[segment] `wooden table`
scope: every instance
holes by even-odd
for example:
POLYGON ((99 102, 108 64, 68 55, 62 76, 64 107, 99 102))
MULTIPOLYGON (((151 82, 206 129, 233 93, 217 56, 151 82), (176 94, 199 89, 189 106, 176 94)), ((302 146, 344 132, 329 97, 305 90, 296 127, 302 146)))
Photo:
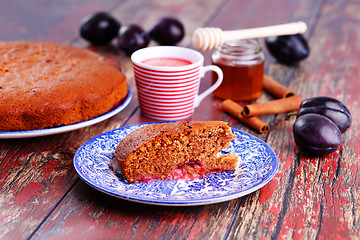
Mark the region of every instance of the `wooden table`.
MULTIPOLYGON (((132 101, 121 113, 96 125, 63 134, 23 139, 0 139, 0 239, 360 239, 360 147, 359 120, 360 58, 359 1, 345 1, 280 0, 275 1, 205 0, 196 1, 184 0, 173 1, 107 0, 98 1, 80 0, 46 1, 35 0, 31 1, 0 1, 0 41, 29 40, 44 41, 87 48, 117 61, 126 75, 133 95, 132 101), (181 19, 186 28, 186 36, 179 45, 191 47, 191 35, 194 29, 203 26, 214 26, 229 30, 278 24, 301 20, 308 24, 307 38, 311 48, 311 55, 297 66, 286 66, 276 62, 264 48, 266 56, 265 72, 300 95, 303 99, 316 96, 328 96, 336 98, 346 104, 352 113, 353 121, 351 128, 343 135, 343 142, 339 150, 327 156, 319 158, 303 157, 294 143, 292 128, 295 118, 288 119, 285 114, 268 115, 260 118, 270 125, 271 131, 265 134, 259 134, 220 110, 221 101, 213 97, 207 97, 189 120, 225 120, 232 127, 250 133, 263 140, 275 151, 279 160, 279 168, 274 178, 259 190, 240 198, 225 202, 201 206, 181 207, 154 206, 122 200, 105 194, 90 187, 79 178, 73 167, 73 158, 77 149, 89 139, 112 129, 134 124, 155 121, 141 115, 138 104, 132 68, 129 58, 112 47, 92 47, 79 37, 79 24, 83 17, 96 11, 108 11, 124 24, 137 23, 147 30, 162 16, 173 16, 181 19)), ((273 98, 265 92, 256 102, 265 102, 273 98)), ((210 79, 207 75, 202 83, 202 90, 210 85, 210 79)), ((209 64, 211 51, 202 52, 209 64)))

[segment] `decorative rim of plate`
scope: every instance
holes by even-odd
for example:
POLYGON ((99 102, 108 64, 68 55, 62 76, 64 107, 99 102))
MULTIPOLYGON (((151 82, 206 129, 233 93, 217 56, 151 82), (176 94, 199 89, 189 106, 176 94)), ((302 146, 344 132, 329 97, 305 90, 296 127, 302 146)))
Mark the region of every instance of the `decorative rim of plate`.
POLYGON ((128 86, 128 93, 126 97, 123 102, 119 106, 112 110, 102 115, 89 120, 69 125, 46 129, 42 129, 23 131, 0 131, 0 139, 6 139, 25 138, 34 137, 45 136, 63 133, 72 131, 87 127, 103 121, 115 115, 120 112, 131 102, 132 94, 128 86))
POLYGON ((118 198, 135 202, 154 205, 171 206, 189 206, 210 204, 227 201, 249 194, 259 189, 269 182, 275 175, 279 167, 278 159, 274 151, 262 140, 252 135, 236 129, 231 128, 236 137, 231 146, 220 153, 236 153, 239 157, 239 164, 236 171, 210 174, 206 177, 192 180, 164 181, 159 181, 148 183, 127 183, 125 179, 122 175, 114 157, 116 147, 123 137, 131 131, 143 125, 153 123, 143 123, 112 130, 99 135, 89 140, 80 147, 75 154, 73 162, 75 170, 83 181, 92 187, 107 194, 118 198))

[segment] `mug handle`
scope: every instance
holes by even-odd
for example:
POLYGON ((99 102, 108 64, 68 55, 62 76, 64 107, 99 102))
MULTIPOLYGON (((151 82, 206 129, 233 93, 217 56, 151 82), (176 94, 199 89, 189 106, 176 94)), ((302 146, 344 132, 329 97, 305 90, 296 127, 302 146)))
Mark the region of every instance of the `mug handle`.
POLYGON ((219 87, 223 80, 223 73, 221 69, 217 66, 213 65, 209 65, 207 66, 203 66, 200 72, 200 80, 204 77, 206 72, 211 71, 213 71, 217 73, 218 77, 217 81, 210 87, 202 93, 200 95, 196 95, 195 100, 194 106, 195 108, 199 106, 202 100, 216 89, 219 87))

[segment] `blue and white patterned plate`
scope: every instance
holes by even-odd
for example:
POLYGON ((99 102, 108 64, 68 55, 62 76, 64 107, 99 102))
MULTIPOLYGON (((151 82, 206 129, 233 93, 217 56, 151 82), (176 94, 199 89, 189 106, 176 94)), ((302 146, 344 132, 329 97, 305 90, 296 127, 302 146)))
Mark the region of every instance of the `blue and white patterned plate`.
POLYGON ((145 124, 138 124, 117 129, 104 133, 88 141, 77 150, 73 161, 75 169, 80 177, 89 185, 107 194, 123 199, 136 202, 158 205, 179 206, 202 205, 226 201, 246 195, 255 191, 261 188, 273 178, 278 168, 278 160, 276 155, 272 149, 263 141, 249 134, 236 129, 231 129, 237 138, 232 141, 232 145, 221 153, 236 153, 239 157, 239 164, 235 171, 211 174, 203 178, 192 180, 164 181, 159 181, 147 183, 127 183, 122 175, 114 157, 115 150, 120 141, 130 132, 145 124))
POLYGON ((63 133, 68 132, 86 127, 90 126, 97 123, 101 122, 115 115, 124 109, 128 105, 131 100, 132 96, 130 89, 126 98, 117 108, 116 108, 102 115, 92 119, 74 124, 52 128, 46 129, 42 129, 23 131, 12 131, 0 132, 0 139, 9 139, 22 138, 35 137, 51 135, 63 133))

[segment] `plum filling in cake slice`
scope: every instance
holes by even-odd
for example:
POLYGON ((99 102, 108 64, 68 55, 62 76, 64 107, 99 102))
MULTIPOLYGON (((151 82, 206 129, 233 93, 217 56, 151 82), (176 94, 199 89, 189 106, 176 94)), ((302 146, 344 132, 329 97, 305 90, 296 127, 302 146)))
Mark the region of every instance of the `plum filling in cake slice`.
POLYGON ((206 167, 202 162, 198 161, 191 160, 185 163, 180 163, 172 170, 171 177, 174 180, 182 179, 183 180, 192 179, 200 177, 204 177, 207 173, 207 171, 206 167))
POLYGON ((210 173, 235 170, 237 163, 237 156, 234 154, 227 155, 225 154, 218 156, 219 151, 230 146, 231 142, 235 137, 225 122, 217 121, 194 121, 190 122, 179 122, 155 124, 146 125, 128 134, 120 143, 116 150, 115 155, 120 167, 122 173, 130 183, 137 182, 146 182, 160 180, 192 179, 205 176, 210 173))
MULTIPOLYGON (((213 169, 210 170, 206 168, 205 164, 199 161, 195 161, 191 160, 189 162, 183 163, 179 163, 171 172, 169 176, 166 180, 188 180, 195 179, 200 177, 204 177, 209 174, 214 173, 219 173, 225 171, 230 171, 234 169, 217 168, 213 169)), ((161 180, 161 179, 162 178, 157 175, 138 175, 135 180, 135 182, 151 182, 161 180)))
MULTIPOLYGON (((165 180, 186 180, 193 179, 206 176, 207 172, 206 166, 201 162, 199 161, 195 161, 191 160, 185 163, 179 163, 171 172, 168 179, 165 180)), ((161 179, 159 176, 155 175, 139 175, 135 178, 136 182, 151 182, 156 181, 161 179)))

